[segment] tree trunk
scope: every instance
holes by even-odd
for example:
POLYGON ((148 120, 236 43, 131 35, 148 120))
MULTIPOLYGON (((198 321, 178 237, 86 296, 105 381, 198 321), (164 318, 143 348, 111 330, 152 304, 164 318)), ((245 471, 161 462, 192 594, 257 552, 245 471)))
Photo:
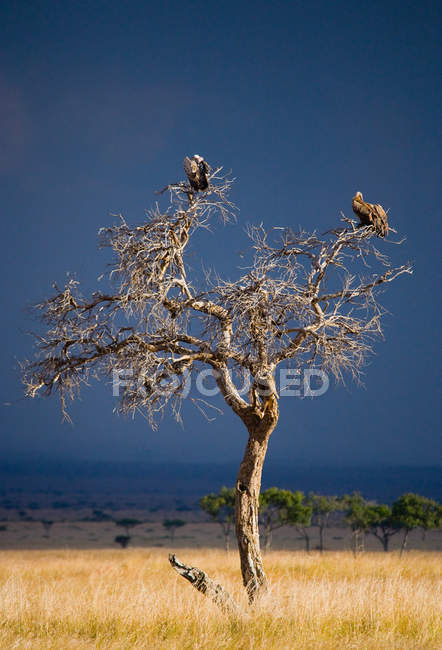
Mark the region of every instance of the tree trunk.
POLYGON ((352 534, 353 542, 353 553, 356 558, 357 554, 363 552, 365 548, 365 532, 359 529, 355 529, 352 534))
POLYGON ((324 551, 325 535, 325 527, 321 525, 319 527, 319 549, 321 553, 324 551))
POLYGON ((241 462, 236 483, 235 516, 235 530, 238 543, 243 583, 248 593, 249 601, 253 602, 261 591, 265 591, 267 587, 267 579, 264 571, 260 548, 258 518, 259 499, 262 470, 269 438, 277 423, 278 417, 278 405, 276 399, 270 401, 261 420, 255 416, 246 423, 249 433, 249 437, 242 462, 241 462))
POLYGON ((272 541, 272 531, 271 529, 267 529, 266 531, 265 529, 264 543, 264 547, 266 552, 268 552, 270 550, 272 541))
POLYGON ((226 533, 225 534, 225 549, 227 553, 229 553, 230 547, 230 531, 226 533))
POLYGON ((404 535, 400 551, 401 558, 406 547, 409 533, 410 531, 407 529, 406 528, 404 535))
MULTIPOLYGON (((240 465, 235 488, 235 530, 238 543, 243 583, 247 591, 250 604, 254 602, 259 593, 267 589, 267 582, 260 550, 258 514, 262 470, 270 435, 276 426, 279 414, 278 403, 275 396, 271 395, 263 409, 248 408, 244 411, 238 413, 246 426, 249 433, 249 437, 243 459, 240 465)), ((169 559, 173 567, 199 590, 209 596, 218 604, 223 607, 225 600, 230 601, 230 596, 223 595, 220 601, 219 594, 226 592, 219 584, 214 584, 203 571, 195 567, 189 567, 179 562, 172 554, 169 559)))
POLYGON ((302 529, 297 527, 296 529, 298 533, 299 533, 303 536, 305 543, 305 549, 308 554, 310 551, 310 537, 306 530, 307 529, 302 528, 302 529))
POLYGON ((390 539, 388 535, 384 535, 383 540, 383 547, 385 552, 388 552, 389 550, 389 539, 390 539))

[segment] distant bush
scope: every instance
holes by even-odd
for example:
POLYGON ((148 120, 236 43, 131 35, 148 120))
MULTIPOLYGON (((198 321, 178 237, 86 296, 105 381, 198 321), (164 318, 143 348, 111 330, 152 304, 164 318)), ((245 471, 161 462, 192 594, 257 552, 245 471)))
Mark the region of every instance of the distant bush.
POLYGON ((169 533, 171 543, 173 543, 176 529, 184 526, 186 523, 185 521, 178 519, 166 519, 163 521, 163 525, 169 533))
POLYGON ((112 516, 100 510, 96 509, 94 509, 92 513, 92 519, 95 521, 108 521, 112 520, 112 516))
POLYGON ((120 527, 123 527, 126 531, 126 535, 129 536, 129 532, 130 528, 132 528, 144 522, 134 518, 121 518, 123 519, 115 520, 115 524, 120 527))

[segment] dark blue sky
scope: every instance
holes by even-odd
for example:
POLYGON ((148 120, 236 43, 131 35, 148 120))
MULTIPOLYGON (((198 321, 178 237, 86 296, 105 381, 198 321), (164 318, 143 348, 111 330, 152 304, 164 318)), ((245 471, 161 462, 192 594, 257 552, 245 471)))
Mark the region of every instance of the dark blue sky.
POLYGON ((238 226, 216 227, 206 242, 213 247, 209 259, 222 273, 238 263, 237 253, 244 244, 243 225, 251 221, 324 230, 336 224, 341 210, 351 216, 351 197, 357 189, 389 210, 391 223, 408 239, 403 247, 381 244, 397 263, 412 259, 416 272, 391 285, 382 300, 391 313, 385 319, 385 342, 380 341, 366 369, 365 387, 333 385, 324 397, 312 400, 281 399, 281 421, 271 440, 270 453, 273 460, 360 463, 378 461, 415 464, 440 463, 440 188, 438 136, 441 110, 440 63, 440 2, 161 2, 3 2, 0 9, 0 174, 2 225, 2 399, 13 404, 1 407, 1 457, 42 456, 105 459, 185 459, 189 451, 194 459, 227 460, 240 458, 246 438, 241 422, 227 411, 211 424, 186 405, 184 430, 168 418, 155 433, 141 417, 134 421, 111 414, 114 404, 109 386, 92 385, 71 408, 74 426, 62 423, 57 399, 25 401, 22 397, 16 361, 31 354, 31 342, 24 332, 34 326, 25 308, 49 294, 52 281, 64 282, 66 271, 76 271, 79 280, 91 289, 108 259, 97 249, 96 230, 114 219, 108 214, 123 212, 129 222, 139 222, 156 198, 153 191, 182 176, 183 155, 199 152, 213 165, 222 164, 238 178, 233 197, 241 209, 238 226))

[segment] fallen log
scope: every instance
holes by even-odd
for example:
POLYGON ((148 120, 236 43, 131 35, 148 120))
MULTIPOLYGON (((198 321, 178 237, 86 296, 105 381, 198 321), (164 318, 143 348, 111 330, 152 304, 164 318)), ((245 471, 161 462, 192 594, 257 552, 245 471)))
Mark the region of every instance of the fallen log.
POLYGON ((218 583, 214 581, 202 570, 196 567, 189 566, 179 561, 175 554, 169 554, 169 560, 170 564, 176 571, 193 585, 193 587, 208 597, 226 613, 238 613, 240 610, 239 606, 229 593, 218 583))

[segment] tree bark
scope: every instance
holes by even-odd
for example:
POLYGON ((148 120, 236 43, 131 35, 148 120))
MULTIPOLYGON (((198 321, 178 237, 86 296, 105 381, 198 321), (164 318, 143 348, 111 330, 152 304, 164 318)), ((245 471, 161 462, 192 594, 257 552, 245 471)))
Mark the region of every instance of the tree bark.
POLYGON ((277 423, 279 414, 277 400, 272 398, 267 404, 262 419, 255 415, 245 422, 249 433, 249 437, 242 462, 241 462, 236 483, 235 516, 235 528, 238 544, 243 582, 248 594, 249 602, 253 602, 261 591, 265 591, 267 587, 267 580, 264 570, 260 547, 258 520, 259 497, 261 484, 262 469, 270 436, 277 423))
POLYGON ((389 550, 389 539, 390 539, 388 535, 385 535, 383 538, 383 542, 384 552, 388 552, 389 550))

